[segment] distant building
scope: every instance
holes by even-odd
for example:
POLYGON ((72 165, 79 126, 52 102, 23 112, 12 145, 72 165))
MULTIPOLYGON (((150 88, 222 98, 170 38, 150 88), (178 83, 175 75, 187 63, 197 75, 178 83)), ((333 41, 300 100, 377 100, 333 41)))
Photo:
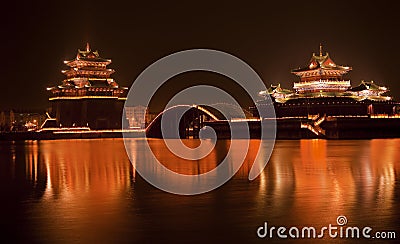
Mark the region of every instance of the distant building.
POLYGON ((146 125, 147 107, 141 106, 135 106, 131 107, 125 107, 125 111, 127 119, 128 119, 130 129, 131 128, 137 128, 144 129, 146 125))
POLYGON ((110 59, 102 59, 97 51, 91 51, 88 43, 85 50, 79 50, 75 59, 63 62, 70 68, 61 72, 66 76, 60 85, 53 87, 47 88, 50 93, 49 101, 52 105, 51 116, 56 118, 57 126, 62 127, 88 127, 91 129, 122 129, 123 106, 126 98, 128 88, 119 86, 115 80, 110 77, 115 71, 106 67, 111 63, 110 59))
POLYGON ((0 131, 24 131, 35 130, 39 128, 41 124, 45 121, 45 112, 40 110, 30 110, 13 109, 9 110, 5 110, 0 112, 0 131))

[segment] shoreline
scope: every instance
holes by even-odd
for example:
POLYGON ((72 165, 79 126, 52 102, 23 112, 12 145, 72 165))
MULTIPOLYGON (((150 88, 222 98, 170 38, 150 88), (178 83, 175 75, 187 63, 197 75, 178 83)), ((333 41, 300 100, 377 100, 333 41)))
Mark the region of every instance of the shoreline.
POLYGON ((123 138, 123 133, 125 133, 125 137, 136 138, 145 137, 145 130, 129 130, 125 131, 119 130, 110 130, 106 131, 102 130, 92 130, 90 131, 43 131, 39 132, 35 131, 19 132, 5 132, 0 133, 0 141, 11 141, 34 140, 47 140, 70 139, 88 139, 111 138, 123 138))
MULTIPOLYGON (((400 138, 400 118, 349 117, 331 117, 327 116, 321 123, 321 118, 298 118, 276 119, 276 134, 275 138, 267 138, 265 139, 288 140, 311 139, 341 140, 342 139, 367 139, 390 138, 400 138)), ((0 132, 0 141, 37 140, 77 139, 119 138, 127 137, 134 138, 162 138, 162 135, 152 135, 146 134, 146 129, 118 130, 88 130, 82 131, 61 129, 61 130, 16 132, 0 132)), ((230 130, 228 121, 210 121, 203 124, 215 130, 218 139, 231 139, 230 130)), ((250 133, 250 139, 260 139, 261 121, 248 120, 239 123, 247 123, 250 133)), ((268 127, 272 124, 268 123, 263 124, 268 127)))

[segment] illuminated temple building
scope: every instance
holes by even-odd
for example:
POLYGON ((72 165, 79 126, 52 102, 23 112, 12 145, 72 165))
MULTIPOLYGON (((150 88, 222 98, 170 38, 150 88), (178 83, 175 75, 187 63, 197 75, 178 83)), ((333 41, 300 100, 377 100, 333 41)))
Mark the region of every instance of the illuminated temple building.
MULTIPOLYGON (((305 67, 292 70, 292 73, 299 77, 299 81, 294 82, 293 90, 285 89, 278 85, 273 85, 265 91, 258 93, 262 96, 270 96, 273 101, 277 118, 288 117, 306 117, 310 115, 343 116, 360 116, 383 115, 393 115, 399 113, 399 104, 392 100, 392 97, 386 95, 389 90, 385 87, 377 85, 372 81, 362 81, 358 86, 352 87, 350 81, 343 78, 352 68, 350 67, 338 65, 332 60, 327 52, 324 56, 320 45, 320 51, 319 55, 313 54, 307 66, 305 67)), ((259 105, 263 106, 263 100, 259 105)))
POLYGON ((122 129, 122 124, 123 106, 126 99, 127 91, 127 87, 120 87, 117 83, 111 76, 115 71, 106 67, 111 63, 110 59, 101 58, 98 51, 92 51, 88 43, 85 50, 79 50, 74 60, 63 61, 69 68, 61 72, 66 76, 60 85, 46 89, 51 93, 49 99, 51 103, 51 115, 56 119, 57 127, 88 127, 91 129, 122 129))

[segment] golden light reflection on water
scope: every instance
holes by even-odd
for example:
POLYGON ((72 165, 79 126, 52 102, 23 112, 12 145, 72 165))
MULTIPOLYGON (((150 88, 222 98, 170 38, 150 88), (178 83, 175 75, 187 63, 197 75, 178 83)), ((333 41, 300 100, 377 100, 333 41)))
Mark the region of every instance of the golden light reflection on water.
MULTIPOLYGON (((335 189, 330 198, 329 202, 340 202, 345 191, 347 195, 353 195, 357 184, 362 184, 369 187, 374 186, 382 194, 392 194, 396 177, 395 173, 399 166, 398 142, 393 140, 349 141, 302 140, 300 141, 278 141, 267 169, 263 174, 262 178, 271 181, 265 174, 272 174, 275 187, 286 187, 291 182, 296 182, 296 189, 335 189)), ((86 192, 95 191, 99 193, 111 193, 116 190, 129 188, 131 183, 129 175, 134 174, 127 158, 122 140, 84 140, 80 141, 63 141, 31 142, 26 145, 26 149, 29 153, 25 155, 26 167, 26 175, 30 181, 37 182, 39 163, 44 163, 46 170, 47 182, 45 195, 55 197, 64 193, 80 191, 86 192)), ((165 163, 168 167, 185 174, 197 174, 206 172, 214 168, 224 158, 229 147, 229 142, 220 143, 207 158, 189 164, 186 159, 179 161, 175 155, 171 155, 160 141, 155 140, 150 142, 156 157, 165 163)), ((261 142, 253 139, 250 143, 250 149, 243 165, 236 176, 246 178, 258 151, 261 142)), ((135 144, 137 152, 141 152, 140 145, 135 144)), ((308 194, 315 196, 319 192, 309 192, 308 194)), ((189 146, 193 145, 186 141, 189 146)))
POLYGON ((46 190, 46 195, 54 197, 73 194, 86 194, 95 193, 100 199, 103 194, 117 194, 119 191, 128 189, 131 183, 130 178, 131 166, 124 151, 123 143, 121 141, 109 140, 84 140, 80 141, 52 141, 47 142, 41 146, 42 159, 46 166, 48 178, 48 184, 46 190))
MULTIPOLYGON (((252 182, 248 182, 248 174, 260 147, 259 165, 268 157, 263 150, 264 145, 258 140, 251 140, 248 153, 242 166, 232 180, 216 191, 198 196, 183 198, 156 190, 142 180, 135 181, 135 173, 126 153, 122 139, 107 139, 105 140, 61 140, 57 141, 25 142, 22 146, 18 144, 0 145, 0 153, 3 159, 8 158, 10 167, 2 165, 3 174, 10 174, 10 177, 19 177, 21 170, 35 195, 27 221, 32 222, 33 229, 48 241, 60 239, 75 241, 83 237, 85 241, 112 240, 115 236, 109 235, 122 229, 135 235, 150 233, 156 229, 170 224, 171 219, 182 229, 189 228, 198 229, 205 228, 210 220, 220 224, 226 221, 236 223, 236 228, 252 235, 255 227, 261 222, 266 220, 277 225, 312 225, 317 226, 334 223, 338 215, 346 215, 353 225, 371 223, 390 230, 400 217, 398 197, 400 176, 400 139, 344 141, 309 140, 277 141, 270 160, 262 174, 252 182), (25 167, 20 167, 21 161, 25 167), (130 216, 131 212, 138 213, 130 216)), ((168 153, 160 140, 149 140, 154 153, 169 168, 177 172, 188 174, 204 173, 215 168, 226 155, 231 144, 222 140, 207 158, 193 162, 182 161, 168 153)), ((141 140, 132 140, 133 166, 139 158, 144 147, 141 140)), ((191 140, 183 142, 192 148, 199 143, 191 140)), ((241 150, 237 150, 229 160, 234 161, 241 150)))
MULTIPOLYGON (((394 200, 396 196, 395 184, 399 182, 400 156, 400 150, 399 139, 387 140, 343 141, 308 140, 294 141, 278 141, 265 174, 261 182, 273 185, 272 192, 268 193, 273 195, 277 203, 274 207, 280 212, 279 203, 286 203, 291 205, 291 216, 296 216, 298 222, 304 221, 321 224, 334 222, 334 216, 345 215, 372 219, 380 217, 382 222, 395 214, 398 203, 394 200), (372 214, 379 212, 379 216, 372 214)), ((265 194, 265 186, 260 187, 260 192, 265 194)), ((286 215, 283 210, 281 216, 286 215)))
POLYGON ((47 226, 48 233, 47 240, 54 240, 58 238, 65 238, 71 240, 75 240, 84 235, 87 240, 98 240, 100 231, 106 233, 111 223, 116 226, 122 227, 120 223, 125 219, 123 213, 129 203, 124 201, 124 197, 131 191, 131 183, 134 178, 132 167, 126 155, 122 141, 109 139, 110 140, 67 140, 35 142, 27 145, 26 163, 27 179, 35 182, 38 175, 46 176, 46 186, 43 194, 41 207, 31 210, 41 216, 40 221, 34 224, 41 226, 47 226), (38 163, 42 164, 42 172, 38 172, 38 163))

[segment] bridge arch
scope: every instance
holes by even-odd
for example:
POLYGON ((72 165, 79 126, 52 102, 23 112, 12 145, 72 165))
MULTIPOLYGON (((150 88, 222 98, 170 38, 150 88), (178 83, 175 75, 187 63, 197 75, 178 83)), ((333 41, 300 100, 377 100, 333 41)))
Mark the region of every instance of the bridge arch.
MULTIPOLYGON (((188 137, 198 138, 198 134, 200 130, 203 126, 203 123, 207 121, 212 121, 225 120, 226 118, 219 111, 208 106, 202 105, 176 105, 165 110, 158 114, 152 122, 147 126, 146 131, 146 136, 150 138, 163 138, 161 126, 162 117, 168 113, 169 115, 180 114, 184 113, 179 123, 179 137, 182 138, 190 138, 188 137)), ((176 129, 173 121, 163 121, 168 124, 162 126, 166 128, 176 129)))

